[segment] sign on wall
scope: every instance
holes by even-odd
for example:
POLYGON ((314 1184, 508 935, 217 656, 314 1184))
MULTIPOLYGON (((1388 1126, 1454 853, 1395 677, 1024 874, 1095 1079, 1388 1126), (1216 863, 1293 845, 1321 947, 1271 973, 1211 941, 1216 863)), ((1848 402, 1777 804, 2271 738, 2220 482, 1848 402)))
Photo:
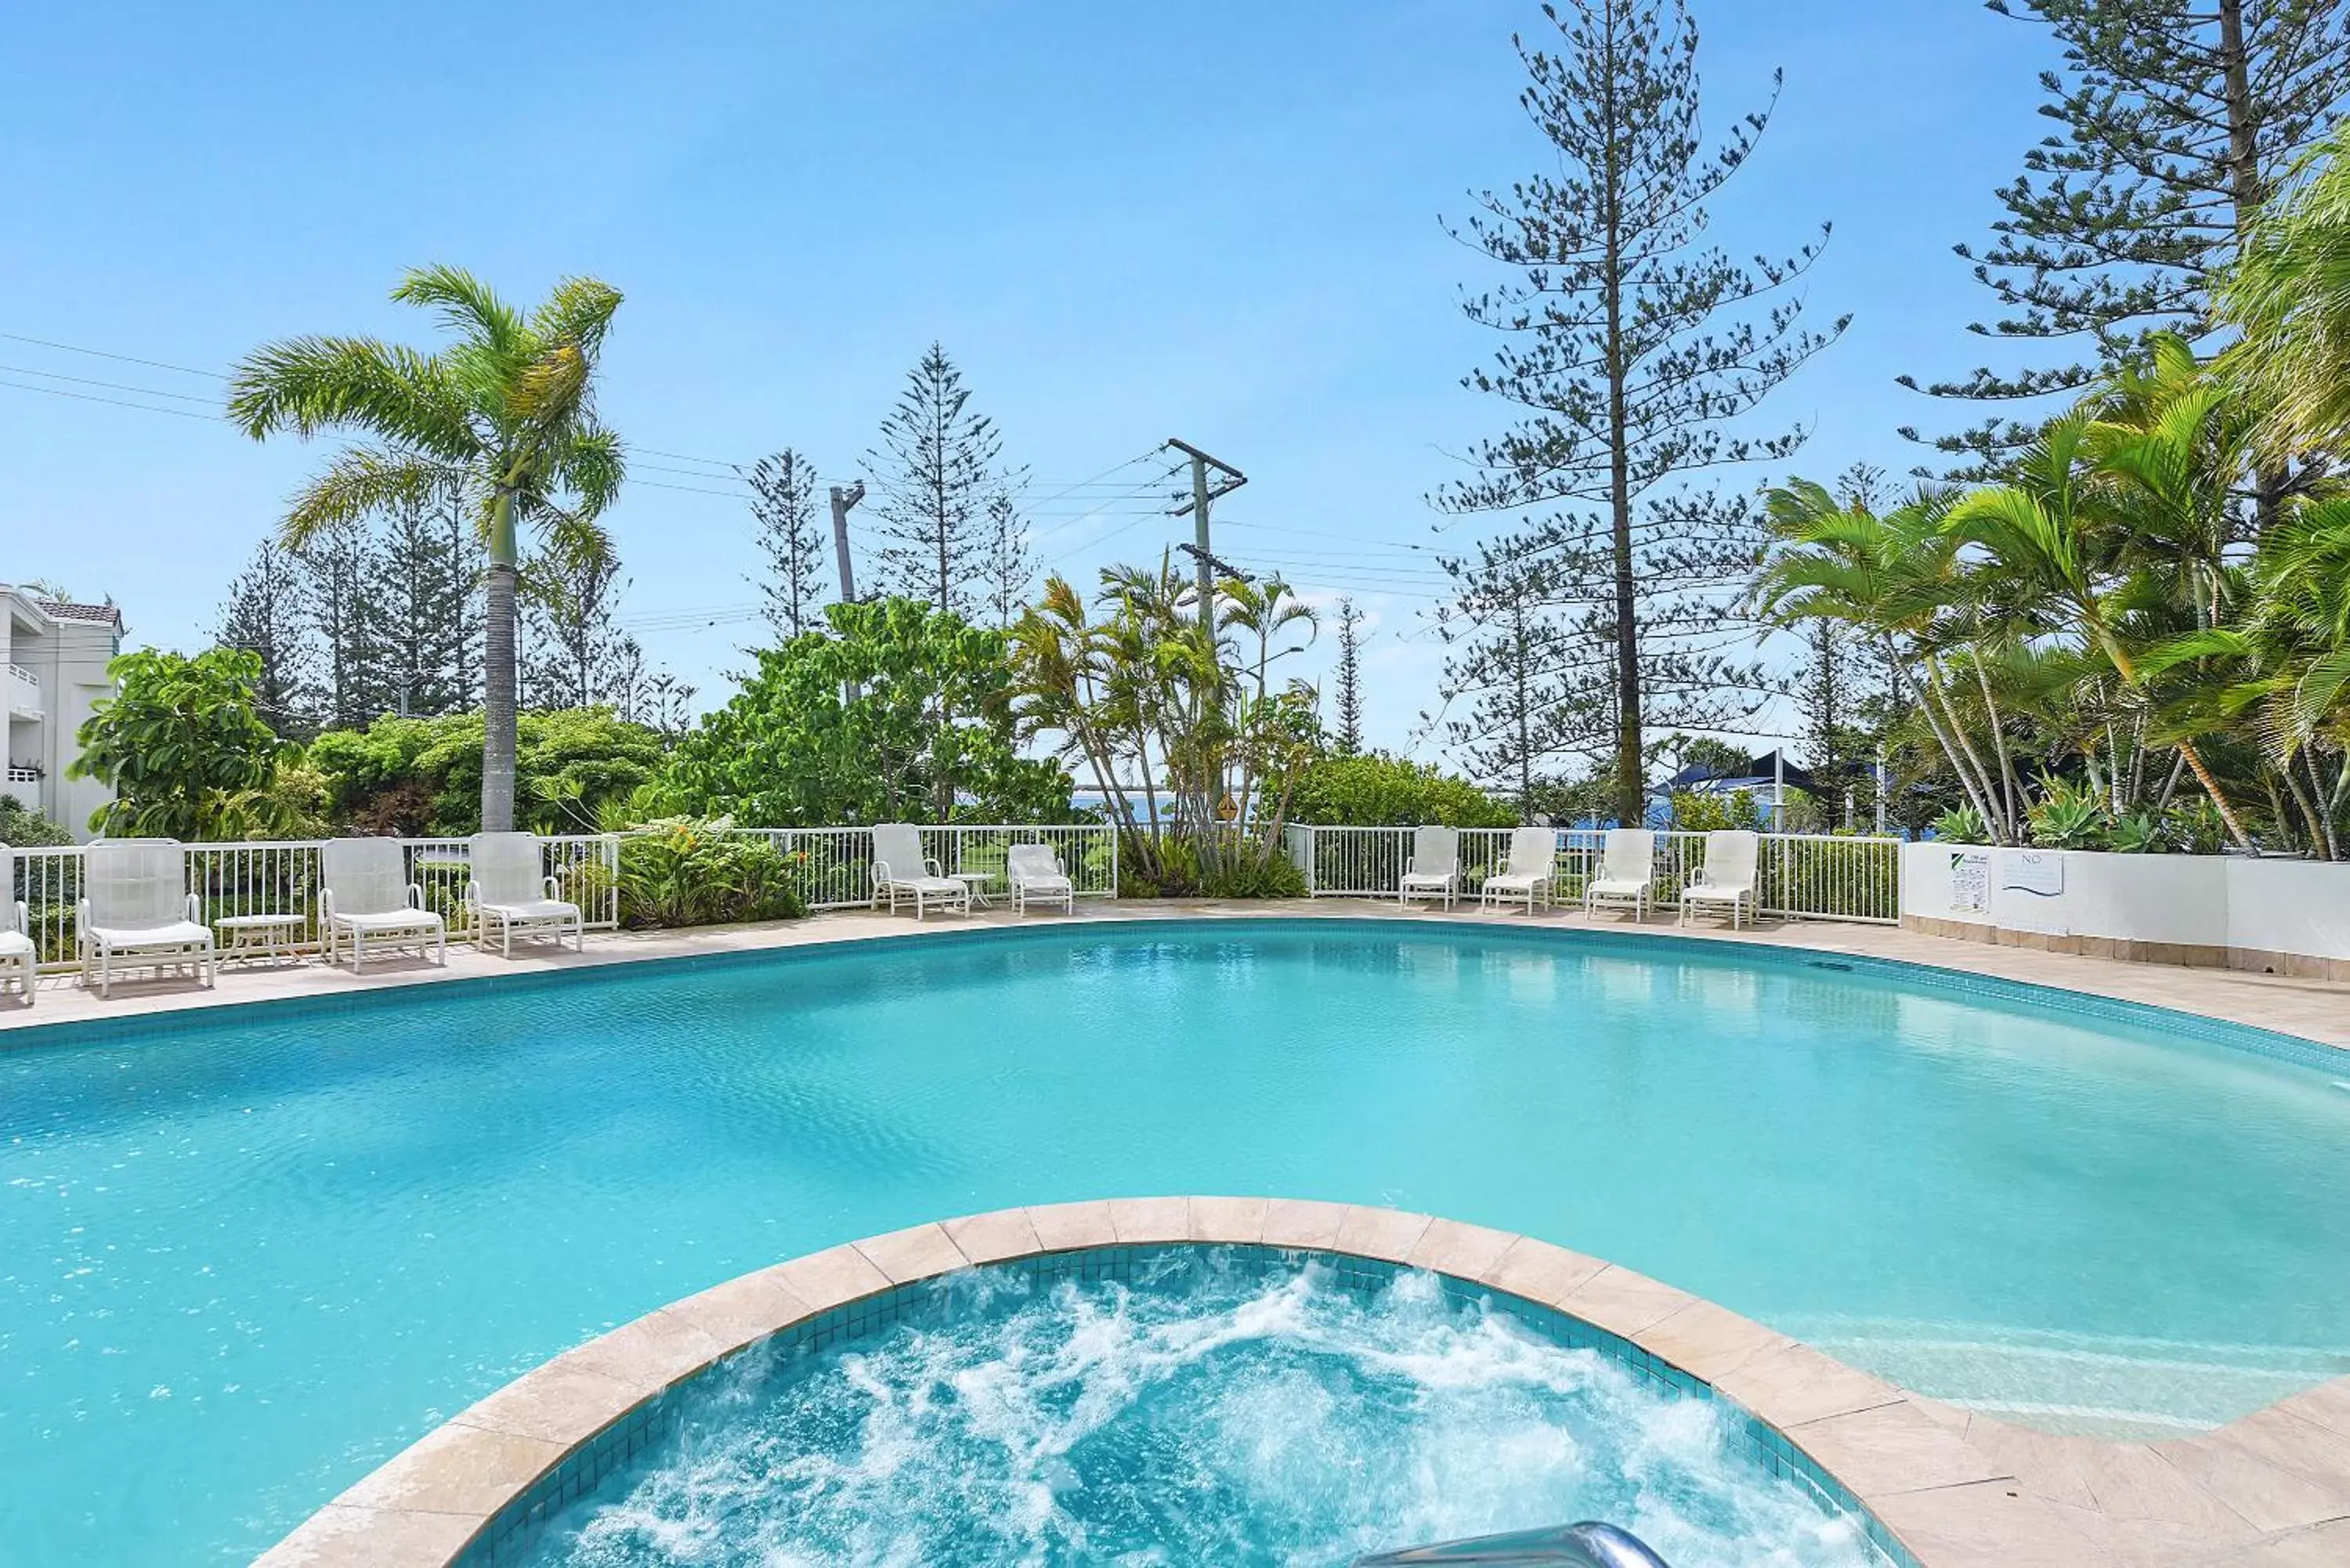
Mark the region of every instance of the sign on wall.
POLYGON ((1989 907, 1990 876, 1990 856, 1987 850, 1966 849, 1950 851, 1950 909, 1955 912, 1986 912, 1989 907))
POLYGON ((2003 858, 2002 888, 2044 897, 2060 896, 2064 889, 2064 862, 2061 853, 2053 851, 2013 850, 2007 853, 2003 858))

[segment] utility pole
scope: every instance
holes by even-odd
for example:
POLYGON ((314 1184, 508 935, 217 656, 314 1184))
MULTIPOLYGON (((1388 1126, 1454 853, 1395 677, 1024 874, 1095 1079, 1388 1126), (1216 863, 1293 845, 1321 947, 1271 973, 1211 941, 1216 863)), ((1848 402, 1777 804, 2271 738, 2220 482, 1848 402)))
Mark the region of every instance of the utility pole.
MULTIPOLYGON (((829 488, 829 504, 838 573, 841 602, 847 605, 857 602, 847 531, 848 512, 865 497, 866 486, 860 480, 847 487, 834 485, 829 488)), ((853 703, 859 700, 861 692, 858 683, 851 680, 844 682, 843 696, 844 703, 853 703)))
POLYGON ((1211 552, 1210 508, 1211 503, 1245 484, 1245 476, 1234 467, 1179 439, 1170 438, 1164 446, 1181 452, 1190 459, 1192 483, 1192 501, 1176 508, 1173 514, 1179 517, 1190 513, 1195 523, 1195 542, 1185 549, 1197 560, 1201 625, 1212 648, 1214 636, 1214 571, 1217 564, 1211 552), (1216 471, 1216 478, 1211 484, 1210 469, 1216 471))
POLYGON ((866 487, 861 481, 846 487, 835 484, 829 488, 830 511, 842 603, 855 603, 856 597, 847 532, 847 514, 866 495, 866 487))

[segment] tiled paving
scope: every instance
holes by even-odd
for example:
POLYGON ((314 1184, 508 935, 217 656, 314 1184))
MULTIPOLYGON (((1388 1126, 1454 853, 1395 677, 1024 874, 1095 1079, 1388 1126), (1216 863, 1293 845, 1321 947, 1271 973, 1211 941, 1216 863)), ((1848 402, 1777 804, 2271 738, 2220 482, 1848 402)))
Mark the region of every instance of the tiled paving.
MULTIPOLYGON (((722 1285, 566 1355, 486 1400, 343 1496, 263 1560, 271 1568, 449 1563, 500 1505, 549 1474, 563 1454, 714 1358, 781 1328, 970 1263, 1097 1246, 1221 1241, 1347 1251, 1435 1270, 1541 1303, 1618 1335, 1747 1408, 1856 1494, 1925 1568, 2343 1568, 2350 1563, 2350 1377, 2322 1386, 2218 1430, 2158 1443, 2110 1443, 2028 1431, 1918 1397, 1667 1285, 1539 1241, 1428 1218, 1294 1199, 1150 1199, 1072 1204, 969 1218, 834 1249, 722 1285)), ((1550 911, 1535 915, 1413 912, 1415 919, 1737 941, 1908 963, 2178 1010, 2350 1049, 2350 984, 1993 947, 1880 927, 1787 922, 1739 931, 1550 911)), ((29 1025, 169 1013, 224 1004, 717 953, 908 935, 912 919, 840 912, 787 925, 592 936, 584 953, 540 948, 509 961, 453 948, 446 970, 395 960, 360 978, 316 965, 224 971, 215 992, 170 979, 123 984, 104 1002, 64 976, 46 979, 33 1008, 0 996, 0 1035, 29 1025)), ((1077 922, 1201 918, 1396 919, 1393 904, 1326 902, 1080 904, 1077 922)), ((925 923, 933 935, 1014 923, 998 912, 925 923)))

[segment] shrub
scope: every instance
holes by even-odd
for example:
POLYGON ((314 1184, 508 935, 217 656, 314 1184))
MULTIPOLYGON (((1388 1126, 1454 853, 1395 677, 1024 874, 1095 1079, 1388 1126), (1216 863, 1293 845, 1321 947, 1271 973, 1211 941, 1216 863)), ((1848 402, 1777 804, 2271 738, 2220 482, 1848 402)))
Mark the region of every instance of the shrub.
POLYGON ((1118 891, 1121 898, 1146 898, 1192 897, 1250 899, 1304 898, 1309 896, 1305 874, 1279 853, 1262 864, 1252 864, 1234 857, 1217 871, 1202 874, 1198 863, 1198 847, 1191 839, 1169 836, 1159 842, 1158 861, 1162 872, 1157 878, 1142 868, 1151 862, 1139 855, 1122 851, 1118 891))
MULTIPOLYGON (((334 823, 369 833, 411 836, 457 836, 478 831, 484 728, 480 712, 421 719, 382 717, 364 730, 328 732, 312 742, 307 758, 325 784, 328 814, 334 823)), ((656 775, 666 751, 658 731, 619 718, 607 708, 521 713, 517 720, 516 825, 543 834, 598 832, 606 805, 628 799, 656 775)))
POLYGON ((1004 636, 904 597, 827 607, 829 632, 808 631, 757 654, 758 667, 731 700, 682 741, 661 787, 677 809, 717 815, 764 826, 934 821, 1060 822, 1072 820, 1069 777, 1057 763, 1020 756, 1010 708, 1011 679, 1004 636))
POLYGON ((255 697, 263 669, 258 656, 243 650, 217 648, 192 657, 151 649, 120 655, 108 666, 116 693, 99 700, 76 735, 81 751, 68 776, 94 779, 114 790, 116 798, 92 815, 88 826, 104 834, 217 841, 297 833, 312 824, 298 810, 299 789, 290 798, 277 788, 281 763, 297 756, 296 749, 280 741, 257 713, 255 697))
POLYGON ((25 805, 14 795, 0 794, 0 842, 16 848, 67 846, 74 842, 73 834, 25 805))
POLYGON ((619 854, 619 919, 628 927, 679 927, 800 918, 806 910, 793 886, 791 860, 763 837, 731 833, 727 819, 671 818, 648 825, 644 830, 621 839, 619 854))
POLYGON ((1291 798, 1287 819, 1298 823, 1332 826, 1409 826, 1434 823, 1457 827, 1497 827, 1515 826, 1517 812, 1490 798, 1467 780, 1443 774, 1434 766, 1381 753, 1365 755, 1321 757, 1305 765, 1291 798))
POLYGON ((1751 791, 1741 790, 1731 794, 1696 791, 1676 792, 1671 798, 1672 823, 1676 831, 1702 832, 1731 830, 1762 831, 1762 824, 1761 810, 1751 791))

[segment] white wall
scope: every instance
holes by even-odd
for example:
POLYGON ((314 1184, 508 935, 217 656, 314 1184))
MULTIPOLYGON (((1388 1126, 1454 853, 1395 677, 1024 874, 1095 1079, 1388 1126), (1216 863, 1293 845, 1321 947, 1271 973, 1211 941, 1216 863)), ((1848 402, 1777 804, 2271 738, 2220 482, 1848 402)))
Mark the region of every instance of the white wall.
POLYGON ((1903 847, 1902 914, 2003 930, 2350 960, 2350 864, 2174 855, 2124 855, 2082 851, 2032 851, 1939 843, 1914 843, 1903 847), (1979 911, 1953 908, 1953 854, 1986 855, 1990 861, 1989 909, 1979 911), (2025 854, 2061 866, 2061 891, 2048 895, 2013 886, 2025 854))

